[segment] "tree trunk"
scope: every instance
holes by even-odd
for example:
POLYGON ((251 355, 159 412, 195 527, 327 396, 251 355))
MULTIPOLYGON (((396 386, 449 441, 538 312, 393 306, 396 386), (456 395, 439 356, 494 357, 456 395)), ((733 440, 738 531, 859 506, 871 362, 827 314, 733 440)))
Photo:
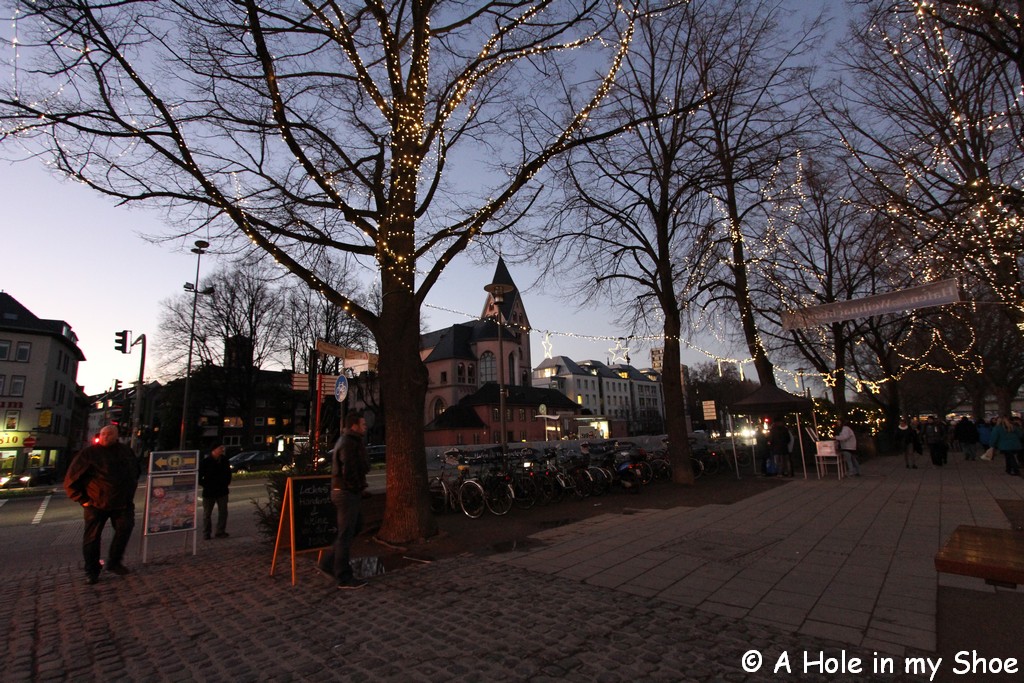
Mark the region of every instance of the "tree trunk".
POLYGON ((437 526, 429 507, 424 439, 422 429, 428 373, 419 356, 419 313, 414 294, 397 282, 400 278, 383 274, 382 279, 386 292, 380 317, 378 344, 382 361, 379 369, 382 403, 386 406, 385 417, 387 456, 386 470, 387 490, 383 522, 377 537, 388 543, 403 544, 419 540, 436 534, 437 526))
POLYGON ((663 305, 665 317, 664 328, 665 345, 664 349, 662 378, 665 406, 666 431, 668 438, 669 458, 675 483, 693 485, 694 481, 689 441, 685 419, 685 405, 681 378, 680 339, 681 324, 678 309, 672 310, 663 305))

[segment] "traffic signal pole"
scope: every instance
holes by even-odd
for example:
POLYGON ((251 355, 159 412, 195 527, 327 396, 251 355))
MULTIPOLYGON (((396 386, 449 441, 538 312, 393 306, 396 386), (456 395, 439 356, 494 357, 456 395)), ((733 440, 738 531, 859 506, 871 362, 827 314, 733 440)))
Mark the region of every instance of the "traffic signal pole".
POLYGON ((143 396, 144 378, 147 348, 146 341, 146 335, 143 334, 131 344, 133 348, 136 344, 141 344, 141 356, 138 380, 136 386, 135 400, 133 407, 131 440, 130 443, 132 449, 138 455, 137 450, 141 428, 141 409, 143 396))

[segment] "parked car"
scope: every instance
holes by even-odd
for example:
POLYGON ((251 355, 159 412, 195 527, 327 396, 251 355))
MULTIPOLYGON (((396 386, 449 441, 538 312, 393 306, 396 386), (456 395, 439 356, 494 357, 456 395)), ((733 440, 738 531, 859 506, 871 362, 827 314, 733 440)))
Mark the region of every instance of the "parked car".
POLYGON ((229 460, 229 464, 232 470, 236 472, 245 472, 267 470, 280 470, 285 463, 283 459, 279 457, 277 453, 270 451, 247 451, 234 456, 229 460))
POLYGON ((384 463, 386 460, 386 445, 373 445, 367 447, 367 452, 368 460, 370 464, 384 463))

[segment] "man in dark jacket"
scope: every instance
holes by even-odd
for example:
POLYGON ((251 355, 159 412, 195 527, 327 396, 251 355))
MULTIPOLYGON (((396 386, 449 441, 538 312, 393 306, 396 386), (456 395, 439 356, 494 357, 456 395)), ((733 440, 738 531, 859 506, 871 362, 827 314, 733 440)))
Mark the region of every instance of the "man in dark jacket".
POLYGON ((101 567, 101 535, 105 523, 110 520, 114 533, 109 550, 107 570, 119 575, 127 575, 129 571, 122 562, 135 522, 134 498, 138 483, 139 467, 135 454, 130 448, 118 441, 118 426, 107 425, 100 430, 97 444, 89 446, 80 451, 71 462, 64 480, 64 488, 69 498, 82 505, 85 524, 83 540, 83 552, 87 582, 91 585, 97 583, 101 567))
POLYGON ((958 442, 966 460, 971 461, 976 460, 978 452, 979 434, 974 422, 965 416, 955 425, 953 432, 954 439, 958 442))
POLYGON ((212 512, 215 506, 218 512, 216 538, 223 538, 229 536, 226 527, 228 512, 229 486, 232 474, 229 462, 224 456, 225 449, 223 445, 218 445, 201 461, 198 471, 198 481, 202 489, 202 495, 204 518, 204 538, 210 541, 212 528, 212 512))
POLYGON ((366 422, 361 412, 353 411, 346 416, 345 423, 346 428, 332 451, 332 464, 331 499, 336 508, 338 529, 334 547, 334 575, 339 589, 356 589, 366 585, 366 581, 355 577, 350 562, 351 543, 361 526, 361 500, 368 486, 366 478, 369 468, 364 438, 366 431, 366 422))

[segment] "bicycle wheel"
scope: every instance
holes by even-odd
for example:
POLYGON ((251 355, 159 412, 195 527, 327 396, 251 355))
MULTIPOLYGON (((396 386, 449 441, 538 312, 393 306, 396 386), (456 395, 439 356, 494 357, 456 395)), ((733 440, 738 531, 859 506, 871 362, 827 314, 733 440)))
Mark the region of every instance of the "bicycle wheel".
POLYGON ((635 470, 642 485, 648 485, 652 481, 654 476, 653 469, 649 463, 645 461, 640 461, 635 464, 635 470))
POLYGON ((570 473, 575 487, 575 491, 578 497, 583 498, 590 497, 593 493, 594 483, 590 472, 585 468, 580 467, 575 469, 570 473))
POLYGON ((562 491, 553 475, 546 473, 541 473, 536 476, 540 494, 539 501, 543 504, 547 504, 557 502, 561 499, 562 491))
POLYGON ((603 468, 591 465, 588 469, 592 479, 592 495, 599 496, 606 494, 610 490, 612 481, 611 474, 603 468))
POLYGON ((691 456, 690 458, 693 471, 694 479, 699 479, 704 473, 704 465, 702 461, 696 458, 691 456))
POLYGON ((487 484, 485 501, 487 509, 492 513, 499 516, 507 514, 511 510, 514 500, 514 496, 512 487, 502 479, 495 479, 487 484))
POLYGON ((701 459, 706 474, 711 475, 717 474, 719 472, 721 465, 721 457, 716 453, 713 452, 708 454, 701 459))
POLYGON ((485 496, 484 490, 478 481, 474 480, 468 480, 463 483, 459 489, 459 505, 465 515, 473 519, 479 518, 483 513, 486 507, 485 496))
POLYGON ((672 477, 672 468, 670 463, 665 459, 658 458, 651 461, 651 465, 654 473, 654 480, 669 481, 672 477))
POLYGON ((431 511, 436 514, 440 514, 449 511, 449 499, 450 493, 447 483, 439 477, 434 477, 429 483, 429 498, 431 511))
POLYGON ((532 476, 524 475, 516 477, 513 481, 514 504, 520 509, 530 509, 535 506, 540 495, 538 488, 538 484, 532 476))

